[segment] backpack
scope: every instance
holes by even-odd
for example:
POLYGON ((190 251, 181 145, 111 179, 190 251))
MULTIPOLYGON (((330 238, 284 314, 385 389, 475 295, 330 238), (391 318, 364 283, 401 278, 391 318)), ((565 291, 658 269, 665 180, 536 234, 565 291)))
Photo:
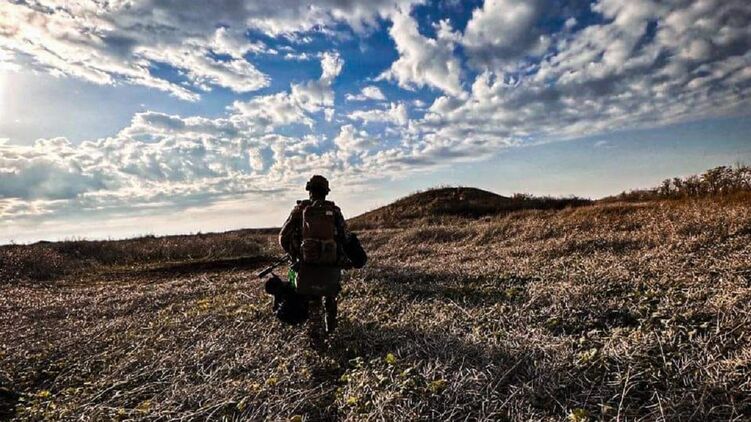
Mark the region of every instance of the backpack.
POLYGON ((301 246, 302 258, 303 263, 321 265, 333 265, 337 263, 338 253, 336 221, 337 209, 333 202, 320 200, 316 200, 304 208, 302 214, 302 242, 301 246))

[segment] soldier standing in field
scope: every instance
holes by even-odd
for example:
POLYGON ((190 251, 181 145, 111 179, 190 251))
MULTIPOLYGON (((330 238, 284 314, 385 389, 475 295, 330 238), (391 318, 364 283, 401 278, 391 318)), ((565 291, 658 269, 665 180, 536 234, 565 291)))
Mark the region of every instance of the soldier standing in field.
POLYGON ((330 191, 328 180, 321 175, 315 175, 305 184, 310 199, 299 201, 282 227, 279 237, 280 246, 291 256, 294 263, 290 272, 290 280, 298 294, 307 296, 309 300, 309 317, 308 330, 314 346, 319 346, 325 337, 336 329, 337 305, 336 297, 341 289, 341 269, 347 267, 347 259, 342 249, 348 235, 346 223, 340 209, 332 201, 327 201, 326 197, 330 191))

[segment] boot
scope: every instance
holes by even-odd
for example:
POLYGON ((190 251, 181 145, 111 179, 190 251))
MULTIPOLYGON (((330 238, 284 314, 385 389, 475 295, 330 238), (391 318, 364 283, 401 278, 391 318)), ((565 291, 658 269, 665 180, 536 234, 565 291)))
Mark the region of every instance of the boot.
POLYGON ((307 324, 307 330, 311 348, 315 350, 320 350, 323 348, 325 340, 325 333, 326 335, 323 318, 321 303, 322 299, 319 297, 310 299, 308 313, 309 311, 309 316, 307 324))
POLYGON ((337 324, 337 302, 335 296, 328 296, 324 298, 324 304, 326 313, 325 317, 326 333, 328 335, 332 334, 336 330, 337 324))

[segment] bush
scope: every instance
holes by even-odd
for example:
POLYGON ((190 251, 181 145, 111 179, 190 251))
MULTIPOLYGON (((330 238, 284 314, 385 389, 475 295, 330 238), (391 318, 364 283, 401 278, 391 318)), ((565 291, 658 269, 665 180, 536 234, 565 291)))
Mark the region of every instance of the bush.
POLYGON ((751 192, 751 167, 744 165, 738 165, 734 167, 721 166, 708 170, 700 175, 694 175, 684 178, 677 177, 670 179, 666 179, 657 187, 649 189, 634 190, 622 193, 614 197, 606 198, 606 200, 641 201, 660 199, 693 198, 715 196, 725 196, 751 192))

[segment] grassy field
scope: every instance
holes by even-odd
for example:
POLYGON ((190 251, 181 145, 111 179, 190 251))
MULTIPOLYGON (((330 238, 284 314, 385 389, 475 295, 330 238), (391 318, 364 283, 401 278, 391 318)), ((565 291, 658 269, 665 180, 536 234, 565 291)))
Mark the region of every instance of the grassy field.
POLYGON ((368 268, 348 272, 340 302, 340 327, 327 352, 309 351, 303 329, 278 324, 254 272, 278 254, 272 234, 237 232, 229 248, 225 235, 172 239, 184 249, 176 254, 158 238, 80 246, 76 242, 0 248, 5 270, 0 287, 0 418, 107 420, 111 419, 400 420, 749 420, 751 410, 751 196, 739 195, 725 199, 688 199, 596 204, 558 210, 522 210, 494 216, 441 218, 440 224, 415 224, 400 228, 371 228, 360 233, 371 258, 368 268), (61 262, 49 281, 35 265, 49 265, 61 262))

